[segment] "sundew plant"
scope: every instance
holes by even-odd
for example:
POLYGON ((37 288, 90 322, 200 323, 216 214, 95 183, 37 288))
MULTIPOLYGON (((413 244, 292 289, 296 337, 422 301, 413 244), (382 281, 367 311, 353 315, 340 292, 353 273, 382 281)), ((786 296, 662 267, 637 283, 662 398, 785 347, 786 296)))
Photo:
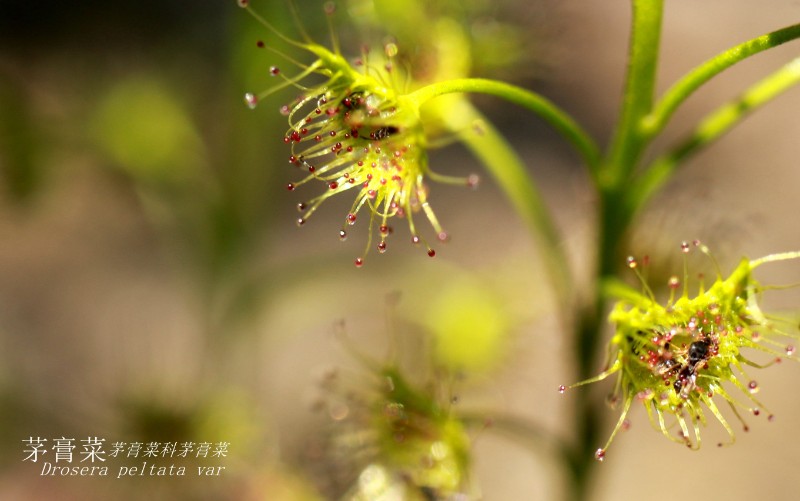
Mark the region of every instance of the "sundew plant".
MULTIPOLYGON (((287 4, 286 10, 297 22, 280 24, 259 13, 259 2, 237 1, 263 28, 263 38, 252 42, 274 82, 261 89, 246 89, 245 104, 260 113, 280 110, 288 122, 284 135, 274 139, 277 149, 283 147, 290 168, 285 187, 299 197, 297 225, 303 226, 333 198, 348 199, 351 208, 340 215, 339 239, 348 239, 352 227, 364 225, 366 238, 354 260, 355 268, 367 267, 391 246, 408 242, 420 248, 420 259, 437 256, 436 247, 450 238, 431 201, 440 182, 476 188, 479 176, 469 171, 458 177, 440 174, 429 153, 435 148, 461 142, 506 196, 537 243, 570 353, 572 380, 553 390, 562 392, 561 405, 572 408, 571 435, 549 450, 568 478, 567 498, 589 499, 591 482, 614 458, 613 440, 629 425, 633 409, 641 405, 656 432, 686 449, 700 449, 707 425, 716 421, 728 437, 713 446, 733 445, 739 429, 748 430, 748 418, 774 419, 767 405, 756 396, 760 387, 753 372, 794 357, 797 324, 762 308, 763 293, 773 287, 758 281, 758 272, 774 263, 798 259, 800 252, 782 248, 765 257, 743 258, 732 270, 719 266, 707 244, 698 240, 676 241, 672 249, 647 249, 655 255, 685 256, 662 284, 649 279, 650 257, 629 255, 633 225, 658 193, 674 178, 685 162, 800 81, 800 57, 745 87, 735 99, 719 104, 674 142, 661 137, 674 116, 695 92, 742 61, 800 37, 800 23, 747 39, 700 63, 661 92, 655 92, 665 0, 632 0, 627 64, 618 119, 608 144, 601 144, 557 103, 532 90, 498 80, 471 77, 463 59, 476 56, 467 44, 450 44, 419 34, 410 48, 389 37, 390 20, 371 16, 371 31, 384 30, 382 42, 350 50, 341 46, 333 21, 367 23, 338 13, 370 2, 323 6, 331 38, 308 34, 303 24, 310 7, 287 4), (536 169, 526 167, 513 148, 468 99, 478 93, 516 105, 547 123, 577 152, 595 196, 594 237, 582 258, 590 261, 591 278, 579 277, 564 252, 564 235, 541 196, 536 169), (702 258, 713 272, 698 280, 689 259, 702 258), (607 384, 612 413, 587 383, 607 384)), ((345 499, 479 500, 481 479, 471 477, 470 427, 476 423, 449 404, 436 384, 418 384, 395 362, 366 361, 369 391, 352 398, 359 403, 353 417, 362 433, 357 453, 366 458, 361 472, 341 495, 345 499)), ((411 11, 425 10, 421 2, 396 2, 411 11)), ((680 474, 669 465, 663 475, 680 474)))

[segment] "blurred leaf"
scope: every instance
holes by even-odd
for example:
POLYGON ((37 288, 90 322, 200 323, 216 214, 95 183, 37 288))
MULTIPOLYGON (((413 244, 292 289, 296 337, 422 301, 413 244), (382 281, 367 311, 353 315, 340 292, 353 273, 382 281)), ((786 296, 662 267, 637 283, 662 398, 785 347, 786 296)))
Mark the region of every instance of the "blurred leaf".
POLYGON ((0 170, 9 194, 16 200, 24 202, 32 196, 41 183, 42 173, 40 160, 43 143, 36 129, 30 101, 24 93, 12 84, 10 80, 0 80, 0 170))
POLYGON ((439 294, 432 300, 423 320, 432 333, 434 341, 433 350, 436 361, 455 371, 468 370, 480 371, 491 369, 502 361, 506 349, 510 324, 508 314, 499 298, 478 281, 461 277, 443 287, 439 294))
POLYGON ((121 409, 125 424, 125 431, 129 433, 131 437, 144 437, 148 440, 169 441, 185 441, 194 439, 197 434, 197 409, 192 406, 179 405, 174 402, 166 403, 150 398, 140 398, 128 398, 121 403, 121 409))
POLYGON ((90 124, 90 134, 97 141, 100 148, 121 168, 137 181, 155 185, 171 185, 183 182, 193 177, 206 156, 202 142, 190 118, 174 96, 157 81, 143 77, 136 77, 121 82, 115 86, 102 98, 90 124))

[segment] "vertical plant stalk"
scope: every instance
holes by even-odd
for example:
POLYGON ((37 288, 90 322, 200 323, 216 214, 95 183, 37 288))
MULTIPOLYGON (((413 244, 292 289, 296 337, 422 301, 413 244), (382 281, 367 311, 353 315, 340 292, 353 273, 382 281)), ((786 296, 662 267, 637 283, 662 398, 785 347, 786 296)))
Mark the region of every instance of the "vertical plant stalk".
MULTIPOLYGON (((612 141, 611 148, 600 168, 598 189, 599 205, 596 269, 591 297, 581 311, 576 313, 574 357, 579 380, 587 379, 596 371, 595 365, 607 303, 602 288, 604 281, 616 274, 621 252, 632 216, 625 203, 623 196, 648 139, 641 127, 642 119, 649 114, 653 106, 663 7, 663 0, 632 0, 633 10, 628 65, 620 119, 612 141)), ((594 453, 597 446, 603 408, 602 402, 586 391, 576 392, 574 416, 575 446, 571 458, 572 500, 585 500, 588 496, 592 470, 595 464, 594 453)))
POLYGON ((627 73, 620 118, 612 141, 611 150, 601 173, 601 187, 618 188, 625 185, 625 181, 629 178, 647 141, 647 135, 643 133, 642 121, 650 113, 654 100, 656 73, 660 40, 663 0, 632 0, 633 14, 627 73))

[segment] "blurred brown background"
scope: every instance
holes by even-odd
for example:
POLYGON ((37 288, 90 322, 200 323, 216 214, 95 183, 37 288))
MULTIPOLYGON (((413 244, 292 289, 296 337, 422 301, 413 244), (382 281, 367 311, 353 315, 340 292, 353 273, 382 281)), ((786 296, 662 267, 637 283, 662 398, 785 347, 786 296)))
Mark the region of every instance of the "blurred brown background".
MULTIPOLYGON (((309 447, 329 429, 327 416, 311 413, 316 380, 326 368, 357 365, 333 334, 335 323, 345 320, 348 338, 379 360, 389 343, 386 296, 399 290, 398 328, 420 333, 439 295, 454 283, 481 289, 509 322, 501 361, 491 370, 468 376, 460 389, 459 406, 519 416, 567 438, 569 401, 554 390, 574 378, 565 356, 570 347, 559 332, 535 244, 487 175, 478 192, 433 184, 430 201, 453 239, 432 260, 408 244, 402 224, 386 255, 371 252, 363 270, 352 267, 366 238, 363 229, 341 244, 336 235, 350 200, 330 200, 301 231, 295 225, 295 205, 318 187, 306 186, 301 196, 283 189, 294 174, 286 168, 285 123, 276 110, 289 93, 251 111, 242 104, 243 93, 267 87, 270 56, 255 48, 255 40, 270 36, 232 2, 143 1, 123 4, 86 0, 71 3, 1 0, 0 9, 0 499, 313 499, 335 466, 308 461, 309 447), (40 478, 38 465, 23 461, 23 438, 103 436, 109 440, 230 441, 223 478, 114 478, 116 462, 110 478, 40 478)), ((675 266, 678 242, 698 238, 707 243, 727 269, 739 259, 800 248, 798 150, 800 93, 796 88, 756 114, 690 163, 651 205, 634 237, 633 249, 675 266)), ((749 418, 751 427, 730 449, 713 447, 725 432, 710 422, 705 448, 693 454, 653 433, 641 408, 631 412, 632 429, 618 437, 596 476, 596 499, 796 499, 795 466, 800 459, 799 365, 786 363, 754 374, 777 421, 749 418)), ((629 8, 628 2, 502 0, 452 12, 473 34, 494 24, 514 30, 520 61, 500 69, 477 62, 474 74, 512 80, 554 99, 605 143, 615 120, 625 62, 629 8)), ((592 196, 576 156, 536 119, 493 99, 474 100, 518 149, 546 194, 579 277, 586 275, 592 251, 592 196)), ((794 0, 685 2, 667 1, 662 42, 661 90, 693 66, 736 43, 799 21, 800 2, 794 0)), ((488 430, 475 433, 475 478, 486 500, 557 499, 563 479, 543 455, 521 440, 488 430)), ((717 105, 800 53, 796 42, 755 57, 714 80, 685 105, 659 145, 666 145, 717 105)), ((463 175, 481 171, 477 162, 457 147, 434 152, 430 164, 440 172, 463 175)), ((320 2, 301 3, 303 24, 322 42, 328 39, 320 2)), ((766 283, 800 283, 800 262, 774 265, 758 276, 766 283)), ((284 1, 252 1, 258 11, 292 32, 284 1)), ((797 289, 767 295, 773 310, 799 310, 797 289)), ((359 47, 344 7, 336 20, 350 49, 359 47)), ((433 2, 443 16, 450 4, 433 2)), ((617 413, 608 411, 608 431, 617 413)))

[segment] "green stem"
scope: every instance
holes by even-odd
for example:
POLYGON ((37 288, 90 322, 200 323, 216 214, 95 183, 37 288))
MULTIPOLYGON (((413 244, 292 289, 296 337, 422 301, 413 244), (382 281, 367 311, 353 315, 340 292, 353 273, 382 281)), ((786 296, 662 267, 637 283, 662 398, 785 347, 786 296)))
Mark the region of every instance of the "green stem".
POLYGON ((484 165, 510 200, 516 211, 523 219, 533 235, 541 239, 541 246, 545 267, 550 276, 557 294, 556 300, 562 311, 562 320, 566 321, 566 314, 572 303, 572 279, 565 255, 562 251, 561 240, 548 209, 536 185, 521 160, 499 132, 465 99, 455 99, 447 107, 447 113, 441 115, 441 119, 453 130, 463 129, 465 123, 481 123, 481 134, 463 134, 462 142, 484 165))
MULTIPOLYGON (((599 206, 597 267, 594 287, 588 300, 581 310, 576 311, 573 354, 577 371, 577 381, 587 380, 596 373, 595 359, 599 349, 604 324, 603 320, 608 304, 603 284, 606 278, 614 276, 617 269, 616 260, 621 239, 627 230, 628 221, 618 210, 622 205, 601 195, 599 206)), ((572 482, 572 501, 582 501, 588 498, 590 493, 591 473, 595 465, 594 453, 599 444, 603 413, 605 409, 602 400, 598 400, 591 391, 575 391, 574 418, 575 441, 568 464, 572 482)))
POLYGON ((638 210, 675 172, 684 160, 719 138, 734 126, 738 124, 749 114, 800 82, 800 58, 797 58, 774 73, 758 82, 747 90, 738 98, 718 108, 703 119, 693 133, 668 153, 656 159, 629 193, 629 207, 631 211, 638 210))
POLYGON ((733 65, 747 58, 764 51, 800 37, 800 24, 796 24, 753 39, 731 48, 715 56, 692 70, 667 90, 643 124, 647 134, 653 136, 661 131, 677 108, 693 93, 712 78, 733 65))
POLYGON ((632 0, 633 14, 628 67, 621 114, 613 140, 606 170, 601 178, 602 186, 616 187, 624 184, 633 171, 640 154, 646 142, 646 138, 641 129, 642 119, 650 113, 654 98, 656 73, 660 40, 663 0, 632 0))
POLYGON ((600 156, 599 148, 590 136, 564 111, 547 99, 533 92, 514 85, 488 79, 472 78, 464 78, 435 83, 422 88, 412 93, 408 97, 420 105, 433 98, 444 95, 456 93, 478 93, 492 95, 521 106, 531 111, 541 117, 575 147, 594 175, 599 164, 600 156))
MULTIPOLYGON (((614 134, 609 152, 601 168, 598 185, 598 252, 592 293, 582 310, 578 312, 575 328, 575 363, 580 381, 588 378, 595 372, 595 359, 599 347, 604 324, 603 319, 608 303, 603 288, 606 280, 616 275, 620 256, 631 219, 631 214, 624 203, 623 194, 630 189, 629 180, 649 139, 643 132, 641 126, 642 120, 650 113, 653 104, 663 8, 663 0, 632 0, 633 9, 628 66, 620 119, 614 134)), ((575 392, 574 430, 576 434, 574 448, 569 463, 573 487, 572 500, 584 500, 589 497, 592 471, 595 465, 594 453, 597 448, 604 405, 588 391, 575 392)))

